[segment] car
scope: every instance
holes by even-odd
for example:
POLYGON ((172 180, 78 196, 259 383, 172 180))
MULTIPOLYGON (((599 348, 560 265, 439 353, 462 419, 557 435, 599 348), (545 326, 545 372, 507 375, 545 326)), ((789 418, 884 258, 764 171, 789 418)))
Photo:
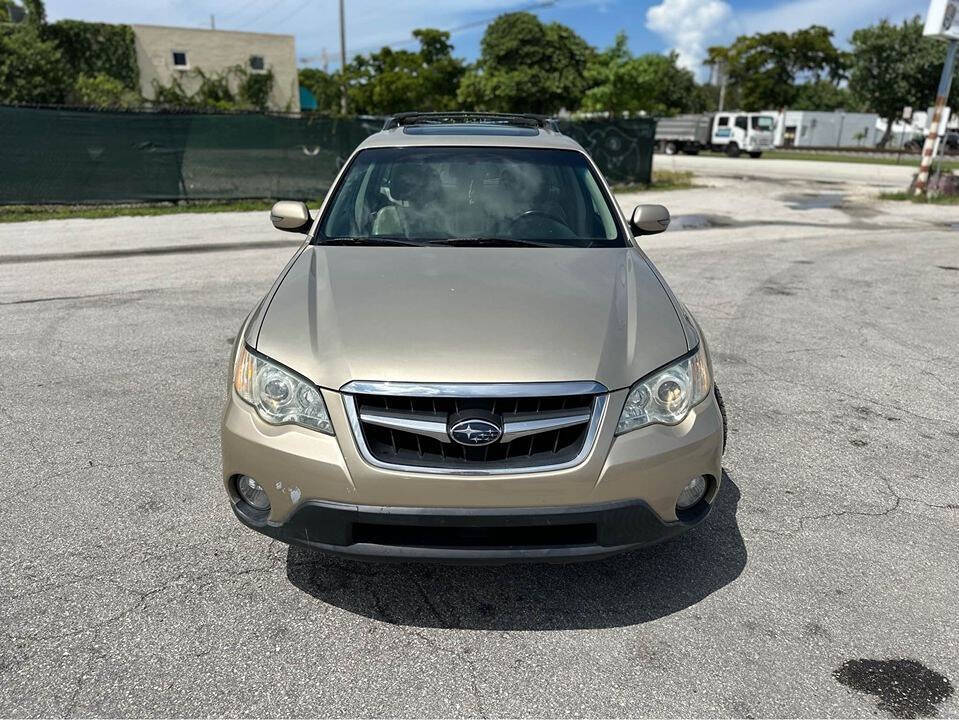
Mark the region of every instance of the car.
POLYGON ((306 234, 303 242, 236 335, 222 429, 223 481, 235 515, 246 526, 284 542, 355 559, 453 563, 563 562, 599 558, 669 539, 704 522, 720 490, 727 421, 703 331, 635 240, 667 229, 670 213, 660 205, 639 205, 627 221, 592 158, 549 119, 530 115, 404 113, 362 142, 344 165, 314 218, 303 202, 277 201, 270 217, 279 230, 306 234))

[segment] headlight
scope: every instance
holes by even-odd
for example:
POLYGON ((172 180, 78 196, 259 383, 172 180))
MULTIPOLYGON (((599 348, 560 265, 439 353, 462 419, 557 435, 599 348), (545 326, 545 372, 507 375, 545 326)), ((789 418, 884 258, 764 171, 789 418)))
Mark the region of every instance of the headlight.
POLYGON ((701 345, 696 353, 635 384, 630 390, 616 432, 620 434, 652 424, 674 425, 683 421, 691 409, 705 398, 711 388, 711 380, 704 351, 701 345))
POLYGON ((255 408, 262 419, 269 423, 278 425, 291 423, 332 435, 334 431, 320 391, 313 385, 260 356, 254 355, 241 346, 237 355, 234 370, 234 388, 240 397, 255 408))

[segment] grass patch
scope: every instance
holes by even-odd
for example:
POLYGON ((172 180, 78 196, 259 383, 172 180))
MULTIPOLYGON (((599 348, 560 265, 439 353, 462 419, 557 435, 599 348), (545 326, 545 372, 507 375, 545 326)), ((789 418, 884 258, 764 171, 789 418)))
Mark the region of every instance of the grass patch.
POLYGON ((151 216, 187 213, 205 213, 259 211, 265 211, 271 208, 274 200, 203 201, 110 205, 0 205, 0 222, 16 222, 81 218, 93 219, 115 217, 151 216))
POLYGON ((921 204, 950 205, 959 205, 959 195, 940 195, 930 198, 923 195, 918 197, 910 192, 892 192, 888 193, 880 193, 880 200, 901 201, 906 201, 921 204))
MULTIPOLYGON (((838 162, 860 164, 898 165, 906 167, 913 167, 918 171, 920 159, 918 155, 904 154, 897 161, 897 157, 893 155, 887 156, 869 156, 838 153, 832 154, 826 153, 779 151, 764 151, 761 159, 798 160, 826 162, 838 162)), ((952 170, 959 169, 959 161, 953 160, 946 160, 942 164, 944 170, 952 170)))
POLYGON ((664 191, 689 189, 697 187, 694 181, 694 173, 687 171, 658 171, 654 170, 651 184, 636 183, 612 185, 613 192, 623 193, 653 191, 664 191))

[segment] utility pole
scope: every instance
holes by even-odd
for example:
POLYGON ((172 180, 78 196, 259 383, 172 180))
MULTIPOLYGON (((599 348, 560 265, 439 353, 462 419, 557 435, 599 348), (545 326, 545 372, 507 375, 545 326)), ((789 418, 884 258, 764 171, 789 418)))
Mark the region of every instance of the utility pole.
POLYGON ((939 133, 939 125, 950 93, 959 40, 949 40, 945 63, 942 72, 932 119, 930 124, 929 133, 925 140, 920 167, 915 186, 915 196, 919 197, 926 193, 933 156, 934 149, 939 133))
POLYGON ((214 14, 210 14, 210 25, 212 30, 215 30, 215 18, 214 14))
POLYGON ((344 0, 339 0, 339 20, 340 42, 341 80, 341 113, 345 115, 347 112, 347 89, 345 73, 346 69, 345 23, 344 0))
POLYGON ((718 79, 720 83, 720 91, 718 103, 718 112, 722 112, 724 109, 727 86, 727 76, 725 70, 725 61, 719 60, 716 66, 717 67, 718 79))

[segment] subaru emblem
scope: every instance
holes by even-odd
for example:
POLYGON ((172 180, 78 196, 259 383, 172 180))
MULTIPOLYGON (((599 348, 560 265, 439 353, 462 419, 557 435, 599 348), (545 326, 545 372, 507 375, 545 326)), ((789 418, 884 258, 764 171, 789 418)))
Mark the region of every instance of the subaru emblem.
POLYGON ((469 447, 477 447, 489 445, 498 441, 503 435, 502 427, 491 421, 476 417, 462 420, 450 425, 448 429, 448 434, 453 441, 461 445, 469 447))

